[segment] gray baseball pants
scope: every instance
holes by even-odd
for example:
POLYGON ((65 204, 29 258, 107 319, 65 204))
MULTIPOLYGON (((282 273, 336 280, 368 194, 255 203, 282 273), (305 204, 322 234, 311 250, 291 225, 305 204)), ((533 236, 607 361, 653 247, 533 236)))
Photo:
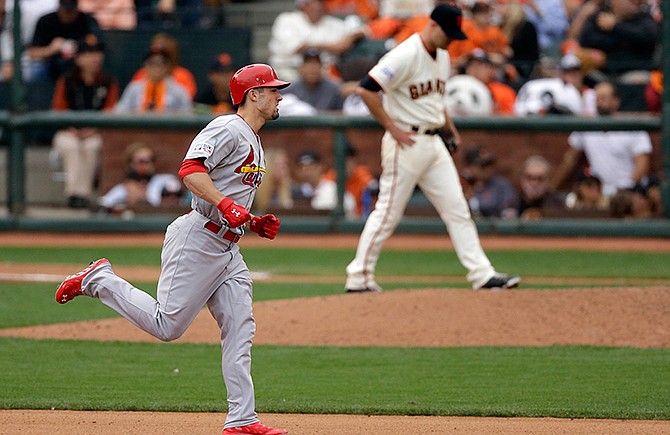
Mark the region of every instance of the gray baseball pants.
POLYGON ((252 279, 237 245, 204 228, 207 218, 195 212, 176 218, 167 228, 161 256, 161 273, 158 283, 157 300, 116 275, 108 264, 97 269, 83 279, 82 288, 85 294, 98 298, 104 304, 116 311, 139 328, 164 342, 180 338, 205 304, 221 328, 222 364, 223 376, 227 391, 228 411, 225 427, 243 426, 259 421, 255 409, 254 388, 251 376, 251 349, 256 327, 252 312, 252 279))

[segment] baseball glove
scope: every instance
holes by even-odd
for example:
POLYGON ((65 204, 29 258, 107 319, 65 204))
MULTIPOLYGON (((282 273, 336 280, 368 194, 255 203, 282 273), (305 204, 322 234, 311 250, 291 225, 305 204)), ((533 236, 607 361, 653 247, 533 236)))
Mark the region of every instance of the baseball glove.
POLYGON ((446 130, 443 128, 438 129, 438 135, 439 135, 448 151, 452 154, 456 152, 458 148, 458 145, 453 138, 451 131, 446 130))

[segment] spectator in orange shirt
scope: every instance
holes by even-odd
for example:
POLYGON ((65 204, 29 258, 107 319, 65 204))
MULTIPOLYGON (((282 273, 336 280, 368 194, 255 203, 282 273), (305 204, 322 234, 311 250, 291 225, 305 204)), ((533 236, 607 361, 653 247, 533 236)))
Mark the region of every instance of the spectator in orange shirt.
POLYGON ((365 21, 368 21, 377 17, 379 10, 379 2, 375 0, 324 0, 325 8, 327 14, 343 17, 349 15, 356 15, 365 21))
MULTIPOLYGON (((355 200, 354 216, 363 217, 370 212, 370 208, 371 204, 366 204, 369 198, 366 197, 370 192, 376 186, 375 179, 370 170, 366 165, 360 163, 357 158, 357 151, 351 144, 347 144, 346 155, 345 170, 347 177, 345 189, 355 200)), ((331 168, 324 176, 324 178, 335 181, 337 177, 335 168, 331 168)))
POLYGON ((491 9, 488 3, 480 2, 475 2, 471 9, 472 18, 463 20, 462 30, 468 36, 468 40, 456 41, 449 46, 449 51, 452 63, 458 65, 462 65, 467 62, 469 53, 476 48, 480 48, 487 52, 496 62, 501 63, 506 62, 513 54, 509 41, 500 28, 492 23, 492 16, 491 9))
MULTIPOLYGON (((192 73, 187 69, 179 64, 179 45, 177 40, 166 33, 161 32, 155 35, 152 39, 150 45, 150 51, 157 52, 165 52, 169 55, 170 65, 170 74, 173 80, 183 87, 193 100, 197 94, 197 83, 192 73)), ((131 81, 134 81, 146 78, 146 69, 143 67, 135 73, 131 81)))
POLYGON ((499 114, 510 115, 514 114, 514 104, 516 100, 516 93, 513 88, 506 84, 499 81, 497 77, 501 70, 501 67, 495 63, 485 51, 480 48, 475 48, 469 56, 465 69, 465 74, 475 77, 484 83, 491 93, 494 104, 493 114, 499 114))
POLYGON ((663 83, 663 73, 659 70, 653 70, 650 75, 650 79, 648 83, 645 87, 644 93, 645 103, 649 111, 655 114, 660 114, 662 107, 663 83))
POLYGON ((179 85, 170 75, 170 65, 169 54, 164 51, 151 51, 144 56, 144 68, 147 72, 145 78, 130 82, 126 87, 114 109, 115 113, 146 112, 164 112, 171 111, 176 112, 191 113, 193 108, 192 99, 183 86, 179 85))

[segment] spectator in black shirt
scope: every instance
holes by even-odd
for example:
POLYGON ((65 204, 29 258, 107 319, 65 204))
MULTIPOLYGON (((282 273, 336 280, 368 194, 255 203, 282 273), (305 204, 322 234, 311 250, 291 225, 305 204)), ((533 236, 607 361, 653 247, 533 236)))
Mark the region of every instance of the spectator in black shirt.
POLYGON ((77 48, 77 41, 91 33, 95 34, 100 39, 102 35, 98 23, 91 15, 85 14, 78 9, 77 0, 60 0, 57 11, 42 16, 37 22, 31 46, 27 50, 31 63, 26 79, 30 81, 49 80, 56 80, 72 65, 74 54, 77 48))
POLYGON ((654 65, 653 58, 659 30, 659 26, 648 11, 643 8, 641 0, 610 0, 602 3, 599 9, 587 18, 579 36, 579 42, 581 47, 601 50, 605 56, 605 64, 600 68, 602 72, 610 76, 633 70, 651 70, 654 65))
POLYGON ((221 53, 213 60, 208 73, 208 85, 203 91, 199 92, 194 101, 196 112, 201 112, 219 115, 225 113, 232 113, 234 110, 230 90, 230 81, 233 75, 239 68, 234 62, 230 54, 226 53, 221 53))

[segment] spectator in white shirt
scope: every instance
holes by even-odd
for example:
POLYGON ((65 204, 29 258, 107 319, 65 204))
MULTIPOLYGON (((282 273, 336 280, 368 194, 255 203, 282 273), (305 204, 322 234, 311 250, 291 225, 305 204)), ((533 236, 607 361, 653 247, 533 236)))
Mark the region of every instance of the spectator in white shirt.
MULTIPOLYGON (((650 154, 653 149, 649 134, 645 131, 586 131, 584 132, 573 132, 568 138, 569 147, 565 154, 561 163, 557 170, 553 185, 555 189, 559 188, 562 184, 573 172, 580 160, 581 155, 585 154, 592 174, 601 180, 603 193, 607 197, 614 195, 618 189, 629 189, 644 181, 649 172, 650 160, 650 154)), ((605 117, 616 115, 620 105, 620 99, 614 84, 607 82, 601 82, 595 86, 597 110, 600 116, 605 117)))
POLYGON ((345 20, 325 14, 324 0, 296 0, 297 10, 280 13, 273 23, 269 46, 270 54, 269 61, 279 76, 291 81, 295 80, 299 77, 298 69, 302 61, 301 53, 309 49, 317 49, 321 51, 326 71, 331 71, 339 56, 350 50, 354 44, 365 36, 363 22, 354 16, 350 16, 345 20))

